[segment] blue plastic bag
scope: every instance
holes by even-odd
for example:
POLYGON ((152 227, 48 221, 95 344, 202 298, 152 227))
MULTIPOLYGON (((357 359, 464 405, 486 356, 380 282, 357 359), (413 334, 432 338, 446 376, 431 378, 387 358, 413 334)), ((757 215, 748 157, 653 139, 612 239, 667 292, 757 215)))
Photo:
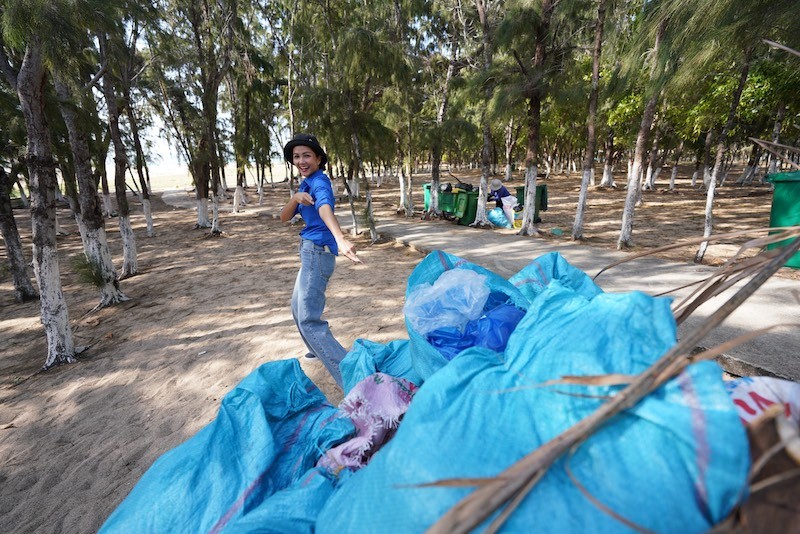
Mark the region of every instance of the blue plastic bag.
POLYGON ((503 210, 499 207, 495 207, 487 212, 487 217, 490 222, 494 225, 501 228, 514 228, 508 220, 503 210))
POLYGON ((443 327, 457 328, 462 331, 467 323, 480 317, 490 293, 490 289, 486 284, 486 276, 469 269, 452 269, 444 272, 431 283, 423 282, 409 289, 403 311, 407 322, 420 334, 424 335, 443 327))
MULTIPOLYGON (((406 299, 420 284, 432 284, 445 272, 457 269, 468 269, 485 276, 485 285, 490 291, 486 302, 494 306, 502 302, 510 304, 524 310, 528 305, 528 300, 519 289, 500 276, 482 267, 442 251, 436 251, 429 254, 414 270, 409 277, 406 294, 406 299)), ((427 340, 425 336, 417 332, 406 317, 406 327, 409 334, 409 348, 412 365, 419 378, 423 381, 447 364, 448 360, 427 340)))

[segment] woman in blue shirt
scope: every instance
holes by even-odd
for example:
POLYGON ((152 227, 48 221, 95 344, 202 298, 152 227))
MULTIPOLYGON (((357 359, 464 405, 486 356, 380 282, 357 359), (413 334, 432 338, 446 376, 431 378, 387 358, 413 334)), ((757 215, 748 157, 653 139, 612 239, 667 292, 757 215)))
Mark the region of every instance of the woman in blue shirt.
POLYGON ((297 213, 304 219, 305 227, 301 232, 300 256, 301 264, 294 288, 291 303, 293 317, 303 340, 309 351, 308 357, 319 357, 340 387, 342 382, 339 364, 347 352, 331 333, 328 323, 322 317, 326 299, 325 294, 328 282, 334 271, 336 258, 340 253, 355 263, 362 263, 353 244, 346 239, 334 213, 335 203, 330 179, 323 171, 328 158, 314 135, 297 134, 284 147, 284 158, 296 167, 304 179, 295 193, 281 211, 280 218, 282 222, 289 222, 297 213))

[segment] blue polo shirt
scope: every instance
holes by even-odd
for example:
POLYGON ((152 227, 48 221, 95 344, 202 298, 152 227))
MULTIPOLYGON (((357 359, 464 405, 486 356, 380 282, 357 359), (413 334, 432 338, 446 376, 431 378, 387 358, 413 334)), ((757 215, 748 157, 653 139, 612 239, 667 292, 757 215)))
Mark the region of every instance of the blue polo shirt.
POLYGON ((308 192, 314 201, 313 205, 307 206, 300 203, 295 210, 295 214, 299 213, 307 226, 298 234, 303 238, 311 241, 320 246, 328 246, 334 255, 338 255, 338 248, 334 236, 319 215, 319 208, 326 204, 330 206, 332 211, 335 209, 335 201, 331 182, 328 176, 322 170, 318 170, 303 180, 298 188, 298 192, 308 192))
POLYGON ((495 200, 497 207, 503 207, 501 199, 508 196, 511 196, 511 194, 505 186, 501 186, 498 190, 490 191, 488 196, 488 200, 495 200))

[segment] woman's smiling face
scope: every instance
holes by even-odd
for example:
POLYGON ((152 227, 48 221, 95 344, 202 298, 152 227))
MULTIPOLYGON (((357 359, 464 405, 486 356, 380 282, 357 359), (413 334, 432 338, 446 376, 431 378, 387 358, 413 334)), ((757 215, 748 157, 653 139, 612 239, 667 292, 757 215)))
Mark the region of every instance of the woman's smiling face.
POLYGON ((292 151, 292 163, 296 166, 303 177, 308 177, 320 168, 321 158, 309 147, 300 145, 294 147, 292 151))

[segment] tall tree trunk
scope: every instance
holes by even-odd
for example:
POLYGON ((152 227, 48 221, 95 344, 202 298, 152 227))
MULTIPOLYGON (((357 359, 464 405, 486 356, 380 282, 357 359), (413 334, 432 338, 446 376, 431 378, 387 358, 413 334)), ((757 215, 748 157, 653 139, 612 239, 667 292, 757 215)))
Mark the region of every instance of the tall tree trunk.
POLYGON ((513 152, 517 139, 520 128, 520 126, 515 124, 513 116, 507 124, 505 130, 505 157, 506 161, 505 174, 505 181, 510 182, 513 177, 513 152))
POLYGON ((395 138, 395 145, 400 174, 399 179, 399 201, 396 213, 404 213, 406 217, 410 217, 409 209, 408 196, 406 190, 404 159, 404 154, 401 137, 398 133, 395 138))
POLYGON ((408 151, 405 160, 406 174, 406 196, 407 216, 413 216, 414 212, 413 193, 413 123, 411 114, 409 113, 407 117, 406 126, 406 136, 408 151))
POLYGON ((600 183, 600 187, 610 187, 615 188, 616 186, 613 176, 613 172, 615 161, 614 138, 614 131, 609 129, 605 144, 605 156, 603 176, 600 183))
POLYGON ((348 98, 348 104, 352 129, 351 134, 355 158, 355 165, 356 181, 362 186, 365 193, 366 204, 365 211, 366 222, 370 233, 370 237, 373 242, 378 240, 378 235, 372 210, 372 201, 370 186, 362 169, 363 164, 361 152, 360 141, 358 134, 358 129, 355 122, 355 113, 352 105, 348 98))
POLYGON ((135 164, 140 185, 141 191, 141 198, 146 224, 146 235, 149 237, 155 237, 150 196, 150 187, 149 178, 144 177, 147 171, 147 167, 139 133, 138 121, 131 104, 130 92, 126 86, 124 96, 126 105, 124 107, 128 120, 135 151, 135 164))
POLYGON ((600 65, 606 7, 608 0, 599 0, 595 25, 595 35, 593 53, 593 60, 587 124, 587 146, 583 161, 581 186, 572 233, 572 240, 582 239, 583 235, 583 226, 589 185, 594 182, 594 160, 596 149, 596 134, 595 127, 599 89, 600 65))
POLYGON ((22 244, 14 216, 10 199, 11 181, 4 168, 0 166, 0 229, 5 245, 9 264, 13 279, 15 301, 22 302, 37 299, 38 295, 31 282, 24 257, 22 244))
POLYGON ((703 170, 702 168, 703 176, 703 186, 707 189, 711 174, 710 168, 711 152, 714 136, 714 130, 712 126, 709 130, 706 135, 704 147, 703 160, 703 170))
POLYGON ((73 158, 75 174, 78 185, 78 199, 79 207, 78 214, 81 223, 85 257, 96 275, 95 282, 100 292, 99 308, 130 299, 120 289, 117 275, 107 241, 103 215, 100 205, 91 165, 91 156, 86 129, 79 126, 76 110, 77 103, 68 86, 59 79, 54 79, 59 102, 59 108, 68 132, 68 136, 73 158))
MULTIPOLYGON (((623 213, 621 230, 617 245, 618 250, 632 246, 632 235, 635 206, 640 194, 640 185, 644 156, 650 131, 654 120, 656 109, 660 94, 660 89, 653 89, 653 93, 645 105, 635 147, 633 163, 628 178, 628 188, 623 213)), ((653 56, 657 56, 666 27, 666 20, 660 24, 656 33, 653 56)), ((655 60, 650 73, 651 83, 655 80, 657 76, 655 60)))
MULTIPOLYGON (((430 200, 429 207, 423 218, 427 220, 441 217, 441 212, 439 209, 439 188, 441 180, 442 143, 441 135, 438 131, 433 137, 431 145, 431 171, 430 200)), ((437 109, 436 126, 437 130, 440 130, 445 119, 449 104, 450 87, 456 71, 455 63, 458 53, 458 45, 455 32, 451 32, 450 46, 453 56, 449 62, 442 91, 442 98, 437 109)))
POLYGON ((538 173, 541 120, 541 104, 544 95, 540 80, 544 79, 544 72, 546 56, 546 41, 555 4, 552 0, 541 0, 541 18, 535 29, 535 48, 531 66, 532 72, 530 76, 536 80, 527 96, 527 108, 526 121, 528 129, 525 164, 525 197, 523 215, 520 229, 517 235, 540 235, 535 218, 537 177, 538 173))
MULTIPOLYGON (((478 227, 491 226, 487 216, 486 206, 490 171, 491 137, 491 128, 487 112, 488 105, 494 89, 490 83, 484 81, 484 102, 481 113, 482 136, 483 142, 481 154, 481 176, 479 186, 479 192, 475 220, 469 225, 478 227)), ((490 26, 489 26, 486 2, 482 0, 475 0, 482 31, 483 55, 483 71, 487 74, 491 70, 493 59, 493 45, 490 26)))
POLYGON ((650 131, 654 118, 659 96, 658 91, 647 101, 642 117, 635 147, 633 163, 628 178, 626 199, 623 212, 622 225, 617 245, 618 249, 628 248, 633 245, 632 236, 633 222, 635 207, 641 193, 640 188, 644 155, 650 131))
MULTIPOLYGON (((704 237, 709 238, 713 230, 713 204, 717 183, 722 169, 728 135, 733 128, 738 107, 749 73, 752 55, 754 48, 750 47, 745 51, 744 60, 740 73, 739 83, 734 93, 726 122, 719 136, 716 149, 716 158, 707 193, 704 227, 704 237)), ((698 263, 702 261, 709 242, 705 241, 699 247, 694 260, 698 263)))
POLYGON ((41 43, 35 35, 28 45, 20 70, 16 87, 26 124, 28 141, 26 160, 29 171, 32 206, 31 210, 34 271, 40 291, 41 318, 48 342, 48 352, 44 365, 44 369, 57 365, 74 362, 75 350, 66 301, 62 291, 56 242, 55 205, 55 192, 57 184, 48 124, 45 113, 45 91, 46 77, 42 61, 41 43))
POLYGON ((655 181, 660 169, 659 146, 662 132, 660 127, 656 127, 654 132, 652 144, 648 159, 648 164, 643 183, 643 189, 648 190, 655 190, 655 181))
POLYGON ((674 163, 671 172, 669 186, 669 191, 675 191, 675 184, 679 169, 679 164, 683 151, 686 142, 682 139, 680 142, 679 146, 676 150, 674 163))
MULTIPOLYGON (((773 131, 772 140, 773 143, 778 143, 780 139, 780 134, 782 130, 784 117, 786 113, 787 107, 783 101, 778 104, 776 115, 773 131)), ((774 154, 770 154, 767 174, 773 174, 777 172, 778 159, 774 154)))
POLYGON ((101 133, 97 141, 98 148, 95 153, 95 184, 101 186, 103 208, 102 208, 104 217, 111 218, 114 214, 109 185, 106 163, 110 141, 110 132, 106 131, 104 136, 101 133))
MULTIPOLYGON (((125 174, 128 167, 128 160, 119 125, 120 112, 113 78, 110 71, 106 71, 102 84, 107 110, 111 139, 114 147, 115 177, 115 195, 117 202, 119 229, 123 247, 123 263, 119 279, 124 279, 137 273, 137 253, 135 237, 130 220, 130 212, 126 191, 125 174)), ((107 36, 101 33, 99 37, 101 55, 105 61, 110 61, 107 36)))

